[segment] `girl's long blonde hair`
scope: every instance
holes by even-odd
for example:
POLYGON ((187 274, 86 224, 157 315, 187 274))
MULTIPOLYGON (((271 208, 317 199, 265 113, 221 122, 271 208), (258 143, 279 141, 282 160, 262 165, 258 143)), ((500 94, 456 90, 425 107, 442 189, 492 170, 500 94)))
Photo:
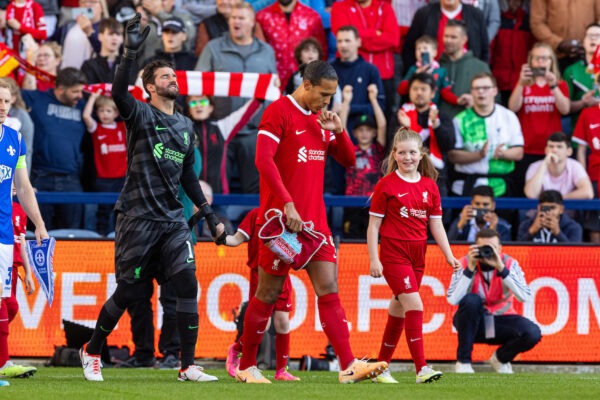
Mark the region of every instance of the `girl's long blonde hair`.
POLYGON ((552 63, 549 70, 551 72, 555 75, 557 80, 559 81, 561 80, 561 76, 559 71, 557 57, 555 52, 553 48, 549 45, 545 43, 541 42, 536 42, 532 48, 529 52, 528 57, 528 64, 531 66, 533 55, 534 50, 539 48, 543 48, 547 49, 550 53, 550 58, 551 56, 552 63))
POLYGON ((423 142, 421 136, 417 133, 405 127, 401 127, 396 133, 393 140, 393 145, 388 157, 383 163, 382 168, 385 175, 392 173, 399 168, 394 156, 399 143, 407 141, 411 141, 417 144, 420 152, 423 157, 419 163, 417 170, 421 175, 436 181, 439 174, 429 156, 427 148, 423 146, 423 142))

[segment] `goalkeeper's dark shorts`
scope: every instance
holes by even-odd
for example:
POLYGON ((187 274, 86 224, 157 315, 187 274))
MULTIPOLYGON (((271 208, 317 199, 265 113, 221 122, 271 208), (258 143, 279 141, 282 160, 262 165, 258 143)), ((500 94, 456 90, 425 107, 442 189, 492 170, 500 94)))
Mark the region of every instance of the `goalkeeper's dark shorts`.
POLYGON ((134 283, 145 280, 154 279, 160 284, 167 281, 179 272, 188 269, 196 270, 191 233, 186 223, 180 222, 169 222, 155 221, 127 216, 119 212, 116 219, 115 240, 115 272, 117 282, 122 281, 129 283, 134 283))

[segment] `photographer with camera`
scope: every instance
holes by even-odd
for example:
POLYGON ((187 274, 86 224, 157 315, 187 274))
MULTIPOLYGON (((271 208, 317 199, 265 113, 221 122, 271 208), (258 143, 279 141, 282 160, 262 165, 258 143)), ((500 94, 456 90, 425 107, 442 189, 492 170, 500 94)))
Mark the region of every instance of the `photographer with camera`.
POLYGON ((493 189, 489 186, 485 185, 475 187, 472 191, 472 196, 471 203, 463 207, 461 214, 452 223, 448 231, 448 240, 460 240, 473 242, 477 233, 484 228, 488 228, 498 231, 501 241, 511 241, 511 225, 505 220, 499 217, 495 212, 495 201, 493 189))
POLYGON ((557 190, 546 190, 541 193, 539 197, 538 210, 536 215, 522 222, 519 227, 517 238, 518 241, 531 241, 541 243, 574 242, 581 242, 583 229, 579 224, 564 213, 563 197, 557 190))
POLYGON ((541 340, 541 329, 532 321, 516 313, 513 304, 514 299, 524 302, 530 299, 531 292, 518 261, 503 253, 500 237, 497 231, 484 227, 475 237, 475 243, 469 247, 469 254, 460 259, 463 270, 453 274, 446 298, 450 304, 459 306, 453 318, 453 324, 458 334, 456 373, 474 373, 471 363, 471 355, 474 343, 482 343, 499 346, 487 362, 500 374, 513 374, 512 367, 510 363, 518 354, 530 350, 541 340))

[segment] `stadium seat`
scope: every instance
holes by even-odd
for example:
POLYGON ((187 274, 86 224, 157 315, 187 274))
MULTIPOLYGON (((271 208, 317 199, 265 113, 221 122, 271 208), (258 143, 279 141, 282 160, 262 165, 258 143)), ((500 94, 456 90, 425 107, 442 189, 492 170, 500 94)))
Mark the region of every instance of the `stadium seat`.
POLYGON ((55 229, 57 230, 52 230, 47 233, 52 237, 54 237, 57 239, 84 238, 103 238, 100 234, 94 231, 81 229, 55 229))
POLYGON ((115 237, 115 233, 114 231, 109 233, 106 236, 106 238, 114 239, 115 237))

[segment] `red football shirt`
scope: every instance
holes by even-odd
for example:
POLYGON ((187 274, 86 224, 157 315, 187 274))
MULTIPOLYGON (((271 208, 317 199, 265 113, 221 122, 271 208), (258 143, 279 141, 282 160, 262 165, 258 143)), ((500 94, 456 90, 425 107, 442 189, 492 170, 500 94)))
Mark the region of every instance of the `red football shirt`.
MULTIPOLYGON (((561 115, 555 105, 555 98, 552 94, 548 85, 541 86, 535 84, 523 87, 523 103, 518 113, 524 139, 524 153, 529 154, 544 155, 547 138, 553 133, 558 131, 562 131, 561 119, 561 115)), ((558 85, 562 93, 569 98, 569 90, 566 81, 560 81, 558 85)))
POLYGON ((14 235, 13 262, 15 264, 22 265, 23 263, 20 252, 21 250, 21 237, 25 235, 26 231, 27 220, 27 216, 22 208, 19 203, 13 202, 12 205, 13 207, 12 216, 14 235))
POLYGON ((354 162, 354 155, 351 142, 345 132, 335 135, 330 131, 322 130, 318 124, 316 115, 298 105, 291 95, 279 99, 268 106, 263 114, 259 127, 257 143, 257 166, 264 156, 263 149, 273 144, 277 147, 273 159, 277 171, 260 171, 260 210, 257 223, 262 226, 265 222, 264 213, 271 208, 282 210, 286 202, 293 201, 296 209, 304 222, 313 221, 315 229, 324 234, 330 235, 323 198, 324 171, 327 154, 331 153, 334 157, 344 158, 347 165, 354 162), (283 188, 279 187, 282 182, 283 188))
POLYGON ((405 178, 397 171, 383 177, 376 186, 373 194, 369 213, 383 219, 380 229, 381 236, 408 241, 418 241, 427 239, 427 225, 429 218, 442 218, 441 199, 437 185, 432 179, 421 176, 415 181, 410 181, 405 178))
POLYGON ((259 240, 258 235, 258 231, 256 223, 259 210, 259 208, 254 208, 247 214, 239 225, 238 229, 246 238, 248 242, 248 259, 247 263, 248 267, 254 269, 258 269, 258 242, 259 240))
POLYGON ((573 133, 573 140, 578 143, 588 146, 591 152, 588 158, 587 171, 592 181, 597 181, 600 174, 600 106, 585 108, 581 113, 573 133))
POLYGON ((126 174, 127 164, 126 131, 124 122, 119 122, 112 125, 106 125, 96 124, 95 128, 91 131, 94 149, 94 158, 98 178, 122 178, 126 174))

